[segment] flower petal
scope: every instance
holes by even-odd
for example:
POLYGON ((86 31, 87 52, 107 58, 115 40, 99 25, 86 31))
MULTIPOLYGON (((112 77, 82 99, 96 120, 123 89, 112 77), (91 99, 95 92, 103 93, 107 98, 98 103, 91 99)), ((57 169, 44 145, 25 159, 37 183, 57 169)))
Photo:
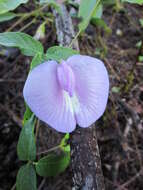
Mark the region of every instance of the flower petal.
POLYGON ((68 58, 67 62, 71 67, 75 75, 75 79, 76 85, 75 89, 77 98, 79 101, 80 109, 78 109, 79 111, 75 113, 77 122, 81 127, 87 127, 96 121, 104 112, 107 102, 109 90, 109 80, 107 71, 102 61, 98 60, 98 59, 87 56, 77 55, 71 56, 73 57, 68 58))
POLYGON ((49 61, 42 64, 41 64, 32 70, 29 74, 25 84, 23 92, 25 101, 31 109, 39 119, 45 122, 55 129, 60 132, 64 132, 65 133, 73 131, 75 129, 76 125, 75 117, 74 116, 69 108, 65 99, 63 91, 62 91, 58 82, 56 73, 58 64, 54 61, 49 61))
POLYGON ((62 89, 68 92, 70 96, 73 96, 75 85, 75 79, 72 69, 67 65, 65 61, 62 61, 59 65, 57 69, 57 77, 60 85, 62 89))

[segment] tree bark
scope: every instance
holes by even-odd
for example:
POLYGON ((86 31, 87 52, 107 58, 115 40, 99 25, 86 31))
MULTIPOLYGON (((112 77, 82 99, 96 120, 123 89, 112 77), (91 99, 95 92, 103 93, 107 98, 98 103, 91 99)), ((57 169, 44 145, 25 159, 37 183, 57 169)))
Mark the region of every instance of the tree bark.
MULTIPOLYGON (((97 141, 96 130, 95 126, 93 125, 88 128, 84 129, 82 128, 78 128, 71 134, 71 138, 70 142, 71 146, 71 164, 73 185, 72 190, 79 190, 77 189, 86 190, 105 190, 104 184, 104 180, 102 172, 100 157, 99 149, 97 141)), ((61 5, 62 15, 59 15, 54 9, 53 11, 55 18, 56 28, 58 41, 60 45, 68 47, 75 35, 73 27, 71 18, 65 6, 66 5, 61 5)), ((72 46, 75 49, 79 50, 78 42, 79 41, 75 40, 72 46)))

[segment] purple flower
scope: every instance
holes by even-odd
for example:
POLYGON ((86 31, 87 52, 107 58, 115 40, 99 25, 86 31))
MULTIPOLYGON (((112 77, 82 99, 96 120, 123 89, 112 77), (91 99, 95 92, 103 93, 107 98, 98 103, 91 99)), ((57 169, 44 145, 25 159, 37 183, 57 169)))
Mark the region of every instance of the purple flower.
POLYGON ((25 100, 28 105, 35 114, 39 119, 45 122, 58 131, 66 133, 71 132, 76 128, 76 124, 84 128, 89 126, 95 122, 104 112, 107 102, 109 90, 109 80, 107 71, 103 63, 98 59, 87 56, 79 55, 74 55, 63 61, 59 64, 55 61, 48 61, 44 63, 39 65, 30 72, 26 81, 23 92, 25 100))

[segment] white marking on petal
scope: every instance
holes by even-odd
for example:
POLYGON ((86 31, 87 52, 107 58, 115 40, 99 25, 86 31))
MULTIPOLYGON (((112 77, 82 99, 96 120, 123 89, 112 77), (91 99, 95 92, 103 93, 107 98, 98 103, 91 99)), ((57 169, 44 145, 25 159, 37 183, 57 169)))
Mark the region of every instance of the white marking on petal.
POLYGON ((73 115, 79 113, 80 109, 80 104, 78 99, 75 93, 72 97, 70 97, 68 92, 64 91, 63 91, 66 104, 67 109, 69 109, 72 114, 73 115))
POLYGON ((79 113, 80 109, 80 104, 78 99, 75 93, 71 98, 72 105, 73 107, 74 113, 77 113, 75 114, 79 113))
POLYGON ((66 104, 66 108, 69 109, 72 114, 73 116, 74 114, 74 112, 71 99, 68 92, 67 91, 63 91, 66 104))

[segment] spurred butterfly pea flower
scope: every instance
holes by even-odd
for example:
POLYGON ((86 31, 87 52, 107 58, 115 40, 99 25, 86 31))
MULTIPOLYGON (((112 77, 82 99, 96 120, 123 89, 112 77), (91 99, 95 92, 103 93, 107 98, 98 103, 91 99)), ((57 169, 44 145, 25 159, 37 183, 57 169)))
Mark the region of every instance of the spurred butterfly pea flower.
POLYGON ((79 55, 74 55, 63 61, 59 64, 55 61, 48 61, 41 64, 34 68, 29 74, 25 84, 23 92, 25 101, 31 109, 39 119, 45 122, 58 131, 66 133, 71 132, 76 128, 76 124, 84 128, 89 126, 95 122, 104 112, 107 102, 109 90, 109 80, 107 71, 103 63, 98 59, 87 56, 79 55))

